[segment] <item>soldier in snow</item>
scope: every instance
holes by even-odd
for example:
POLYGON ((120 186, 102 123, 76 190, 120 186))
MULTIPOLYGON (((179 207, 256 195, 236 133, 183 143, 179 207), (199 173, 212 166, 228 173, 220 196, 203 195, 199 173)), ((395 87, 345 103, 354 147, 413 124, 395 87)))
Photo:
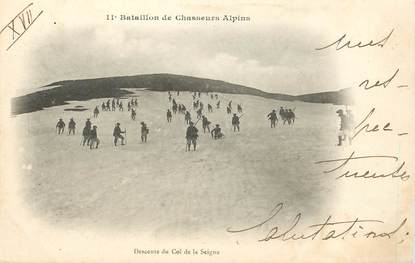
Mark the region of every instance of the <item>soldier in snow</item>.
POLYGON ((147 136, 149 133, 149 129, 145 123, 146 122, 141 122, 141 140, 143 143, 147 142, 147 136))
POLYGON ((100 143, 100 141, 97 135, 97 127, 95 124, 90 132, 89 136, 90 138, 90 144, 89 142, 90 149, 93 149, 95 145, 95 149, 96 147, 97 149, 100 143))
POLYGON ((166 114, 167 118, 167 122, 171 123, 172 117, 172 111, 171 113, 170 109, 168 109, 166 114))
POLYGON ((196 148, 198 135, 198 130, 194 125, 192 121, 189 122, 189 127, 187 128, 186 135, 187 144, 186 147, 186 151, 190 151, 190 148, 193 143, 193 148, 195 152, 196 148))
POLYGON ((72 119, 74 118, 71 118, 68 124, 68 135, 72 134, 70 133, 75 134, 75 128, 76 124, 74 120, 72 119))
POLYGON ((240 123, 240 117, 238 117, 234 112, 232 119, 233 130, 235 133, 236 129, 239 133, 240 129, 239 125, 240 123))
POLYGON ((62 118, 60 118, 57 123, 56 125, 57 133, 60 134, 58 135, 63 134, 65 125, 64 120, 63 122, 62 118))
POLYGON ((121 139, 121 145, 124 145, 124 136, 122 136, 122 133, 125 133, 125 131, 121 131, 120 124, 121 123, 117 123, 115 127, 114 128, 113 132, 114 140, 114 145, 117 146, 118 139, 121 139))
POLYGON ((220 139, 224 137, 224 134, 222 132, 220 126, 219 128, 219 124, 216 124, 215 128, 213 130, 212 128, 211 134, 212 138, 216 140, 216 139, 220 139))
POLYGON ((275 109, 273 109, 272 112, 267 115, 268 118, 271 122, 271 128, 275 128, 276 126, 276 121, 278 121, 277 115, 275 109))

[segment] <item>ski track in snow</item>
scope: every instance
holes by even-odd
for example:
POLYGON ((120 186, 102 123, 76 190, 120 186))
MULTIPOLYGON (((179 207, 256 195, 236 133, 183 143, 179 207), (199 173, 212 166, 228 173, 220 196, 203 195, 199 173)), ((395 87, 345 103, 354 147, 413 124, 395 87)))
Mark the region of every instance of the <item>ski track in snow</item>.
MULTIPOLYGON (((88 227, 118 231, 148 232, 156 237, 165 236, 182 236, 223 233, 227 227, 252 225, 265 218, 277 203, 285 202, 284 214, 287 218, 299 212, 317 214, 332 192, 330 185, 335 181, 324 176, 314 162, 327 157, 336 150, 334 146, 337 132, 336 105, 279 101, 246 95, 220 94, 221 109, 216 109, 216 103, 203 93, 201 99, 206 109, 209 101, 213 107, 213 113, 205 113, 212 124, 219 123, 226 136, 223 140, 212 140, 209 133, 203 134, 201 121, 197 124, 199 135, 197 152, 185 152, 185 134, 184 115, 174 114, 172 123, 166 123, 166 111, 169 105, 166 92, 137 91, 138 97, 137 119, 133 122, 127 109, 127 100, 123 100, 124 112, 102 112, 100 106, 104 99, 76 102, 18 116, 12 120, 15 129, 20 131, 20 164, 26 203, 33 213, 51 224, 74 228, 88 227), (298 118, 293 126, 283 126, 281 120, 275 129, 269 128, 270 123, 266 116, 272 109, 278 110, 280 106, 294 108, 298 118), (80 146, 82 129, 88 116, 97 127, 101 145, 95 150, 80 146), (241 103, 245 113, 241 119, 241 133, 235 133, 231 129, 231 115, 226 115, 226 105, 231 98, 234 111, 237 103, 241 103), (72 116, 77 123, 75 136, 68 136, 66 126, 64 135, 58 136, 55 131, 56 122, 61 116, 67 124, 72 116), (127 145, 114 147, 112 131, 116 122, 120 122, 122 129, 127 129, 127 145), (145 121, 150 129, 147 144, 140 143, 140 121, 145 121), (79 105, 89 108, 84 112, 69 112, 63 110, 79 105), (92 118, 92 110, 97 104, 101 112, 97 119, 92 118)), ((188 92, 181 92, 178 97, 172 92, 178 103, 184 103, 188 109, 192 108, 192 95, 188 92)), ((191 109, 192 120, 197 114, 191 109)))

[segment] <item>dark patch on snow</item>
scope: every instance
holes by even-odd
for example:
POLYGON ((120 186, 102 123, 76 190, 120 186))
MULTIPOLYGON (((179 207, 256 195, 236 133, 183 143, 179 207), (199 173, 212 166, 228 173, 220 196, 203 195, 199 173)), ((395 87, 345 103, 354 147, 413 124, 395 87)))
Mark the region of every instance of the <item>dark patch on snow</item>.
POLYGON ((86 108, 65 108, 64 111, 75 111, 79 112, 89 110, 86 108))

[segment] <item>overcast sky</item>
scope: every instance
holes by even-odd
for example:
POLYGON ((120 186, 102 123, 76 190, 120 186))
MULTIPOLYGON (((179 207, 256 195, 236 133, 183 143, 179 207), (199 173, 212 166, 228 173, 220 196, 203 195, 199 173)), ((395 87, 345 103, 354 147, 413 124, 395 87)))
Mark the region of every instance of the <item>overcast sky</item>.
POLYGON ((291 94, 293 95, 340 89, 336 84, 336 78, 333 74, 334 63, 327 52, 318 52, 313 49, 324 41, 319 33, 301 28, 283 25, 279 26, 260 27, 236 25, 220 26, 213 24, 198 26, 145 27, 133 22, 133 26, 124 26, 104 25, 85 28, 74 28, 58 27, 45 36, 45 40, 36 46, 32 59, 27 66, 31 68, 30 83, 37 87, 61 80, 156 73, 169 73, 216 79, 257 88, 265 91, 291 94))

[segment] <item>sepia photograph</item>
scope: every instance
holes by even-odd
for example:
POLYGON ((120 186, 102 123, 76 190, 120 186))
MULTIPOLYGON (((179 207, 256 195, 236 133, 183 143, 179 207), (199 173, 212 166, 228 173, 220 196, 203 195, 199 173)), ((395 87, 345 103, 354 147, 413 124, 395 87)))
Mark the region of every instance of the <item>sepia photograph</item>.
POLYGON ((413 88, 414 31, 408 27, 414 8, 413 1, 400 1, 394 8, 404 13, 397 21, 377 21, 392 4, 384 1, 368 13, 374 25, 363 25, 363 18, 357 18, 353 25, 348 25, 347 16, 358 17, 362 8, 376 3, 349 1, 333 3, 326 1, 291 5, 286 1, 236 2, 170 2, 163 6, 144 1, 36 2, 2 2, 0 39, 2 106, 2 173, 0 229, 8 229, 0 246, 0 260, 6 262, 82 262, 117 261, 162 262, 411 262, 413 241, 413 169, 414 95, 413 88))

